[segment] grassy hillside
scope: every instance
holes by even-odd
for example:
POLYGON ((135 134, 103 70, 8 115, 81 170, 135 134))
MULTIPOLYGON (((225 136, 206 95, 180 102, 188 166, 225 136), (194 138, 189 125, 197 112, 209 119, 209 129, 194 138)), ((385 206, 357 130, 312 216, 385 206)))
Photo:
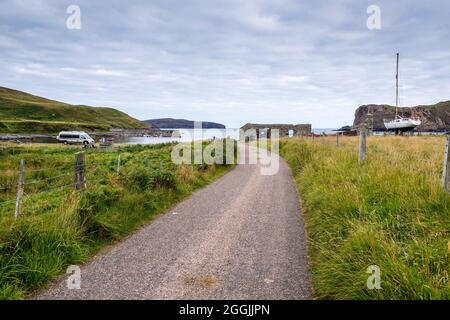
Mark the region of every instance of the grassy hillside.
POLYGON ((77 130, 100 131, 107 131, 111 128, 122 128, 131 129, 148 128, 148 126, 138 120, 133 118, 122 112, 112 108, 105 108, 76 105, 72 105, 35 96, 23 92, 2 87, 0 87, 0 133, 56 133, 62 130, 77 130))
POLYGON ((340 147, 336 148, 335 137, 317 139, 313 142, 305 139, 290 139, 282 142, 280 152, 292 169, 301 197, 307 226, 315 292, 317 297, 323 299, 450 299, 450 195, 443 191, 440 184, 443 161, 444 141, 443 137, 369 137, 367 141, 367 159, 361 166, 358 162, 358 139, 354 137, 344 137, 340 147), (367 270, 370 265, 379 266, 381 273, 381 289, 369 290, 366 284, 369 277, 367 270))

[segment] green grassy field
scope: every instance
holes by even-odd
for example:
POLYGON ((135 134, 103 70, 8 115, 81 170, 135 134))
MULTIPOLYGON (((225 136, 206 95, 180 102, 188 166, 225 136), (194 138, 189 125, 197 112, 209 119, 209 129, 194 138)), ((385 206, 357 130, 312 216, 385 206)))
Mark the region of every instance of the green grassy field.
POLYGON ((450 196, 441 189, 441 178, 443 163, 444 137, 368 137, 367 159, 361 166, 358 162, 358 137, 343 137, 340 148, 336 148, 335 137, 315 139, 314 143, 309 139, 290 139, 281 141, 280 153, 287 161, 292 169, 300 194, 307 227, 315 293, 318 299, 450 299, 450 196), (379 266, 381 273, 381 290, 369 290, 366 285, 369 275, 366 269, 371 265, 379 266))
POLYGON ((31 145, 0 146, 0 299, 19 299, 24 297, 35 289, 46 285, 48 281, 65 270, 68 265, 82 263, 103 247, 121 239, 199 188, 213 181, 230 169, 232 165, 174 165, 171 160, 171 151, 174 145, 132 146, 122 147, 120 151, 121 159, 120 173, 117 172, 118 148, 109 151, 87 150, 87 181, 88 187, 86 191, 76 191, 74 187, 74 154, 81 148, 52 145, 31 145), (22 213, 16 221, 14 218, 15 198, 18 173, 18 164, 21 158, 25 160, 25 194, 22 213), (145 166, 148 157, 149 167, 145 166))
POLYGON ((57 133, 64 130, 108 131, 112 128, 140 129, 149 127, 138 120, 133 118, 122 112, 112 108, 99 108, 87 106, 72 105, 35 96, 22 92, 2 87, 0 87, 0 133, 32 133, 36 134, 57 133))

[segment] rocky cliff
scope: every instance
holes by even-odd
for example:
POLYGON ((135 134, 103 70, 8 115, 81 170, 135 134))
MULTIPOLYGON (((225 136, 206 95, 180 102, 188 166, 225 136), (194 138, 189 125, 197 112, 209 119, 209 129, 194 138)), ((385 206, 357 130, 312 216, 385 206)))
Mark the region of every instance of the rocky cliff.
MULTIPOLYGON (((415 117, 420 119, 422 123, 417 129, 419 131, 450 131, 450 101, 442 102, 433 105, 424 105, 407 108, 399 108, 399 115, 406 117, 415 117)), ((387 105, 371 105, 364 105, 359 107, 355 112, 354 126, 358 126, 362 124, 366 121, 367 115, 369 112, 373 114, 373 130, 385 130, 383 120, 388 119, 390 120, 395 118, 395 107, 387 105)))

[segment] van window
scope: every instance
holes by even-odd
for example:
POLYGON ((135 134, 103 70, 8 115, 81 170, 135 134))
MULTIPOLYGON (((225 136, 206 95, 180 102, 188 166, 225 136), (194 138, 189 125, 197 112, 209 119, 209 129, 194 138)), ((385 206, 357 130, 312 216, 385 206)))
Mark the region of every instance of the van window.
POLYGON ((60 135, 60 139, 78 139, 79 137, 79 135, 67 134, 62 134, 64 135, 60 135))

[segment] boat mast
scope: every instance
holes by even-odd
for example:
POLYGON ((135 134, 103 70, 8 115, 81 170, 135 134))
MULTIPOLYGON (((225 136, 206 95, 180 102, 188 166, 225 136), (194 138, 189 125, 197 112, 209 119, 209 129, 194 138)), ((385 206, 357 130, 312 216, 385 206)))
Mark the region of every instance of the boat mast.
POLYGON ((395 118, 399 117, 398 116, 399 98, 399 53, 397 53, 397 58, 396 75, 396 114, 395 118))

